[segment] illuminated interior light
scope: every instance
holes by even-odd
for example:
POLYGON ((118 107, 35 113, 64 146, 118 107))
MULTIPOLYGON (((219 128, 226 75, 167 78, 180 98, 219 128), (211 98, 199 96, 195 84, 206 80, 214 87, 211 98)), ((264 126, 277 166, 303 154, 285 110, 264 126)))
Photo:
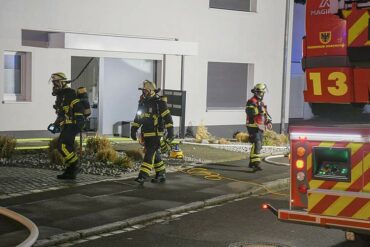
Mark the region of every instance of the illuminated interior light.
POLYGON ((262 204, 262 209, 268 209, 268 205, 266 204, 262 204))
POLYGON ((141 115, 142 113, 142 111, 140 109, 138 112, 137 110, 137 115, 141 115))
POLYGON ((299 157, 303 157, 306 151, 307 150, 303 147, 299 147, 298 149, 297 147, 297 154, 299 157))
POLYGON ((298 169, 302 169, 304 166, 304 161, 302 160, 297 160, 296 163, 296 168, 298 169))
POLYGON ((306 140, 317 140, 336 141, 351 141, 368 142, 370 141, 370 137, 369 136, 365 136, 358 134, 351 134, 331 133, 304 133, 294 132, 290 134, 290 139, 295 140, 293 139, 298 140, 297 139, 301 141, 306 140), (305 139, 302 138, 307 138, 305 139))

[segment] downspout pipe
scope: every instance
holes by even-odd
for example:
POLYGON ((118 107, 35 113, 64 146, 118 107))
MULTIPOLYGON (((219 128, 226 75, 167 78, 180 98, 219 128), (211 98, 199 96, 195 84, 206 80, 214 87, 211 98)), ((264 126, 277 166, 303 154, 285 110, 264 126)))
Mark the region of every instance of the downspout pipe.
POLYGON ((280 133, 282 134, 286 133, 285 119, 286 117, 286 99, 287 91, 286 93, 287 85, 287 71, 288 57, 289 52, 288 50, 289 44, 290 16, 290 8, 291 0, 287 0, 286 3, 285 23, 285 27, 284 48, 283 68, 282 83, 282 93, 281 114, 281 120, 280 133))

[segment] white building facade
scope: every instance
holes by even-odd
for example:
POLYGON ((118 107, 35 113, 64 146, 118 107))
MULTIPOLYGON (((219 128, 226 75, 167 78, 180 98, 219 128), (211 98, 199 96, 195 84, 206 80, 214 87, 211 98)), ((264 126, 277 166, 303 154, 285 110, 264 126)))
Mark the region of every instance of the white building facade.
MULTIPOLYGON (((80 75, 72 87, 87 86, 89 93, 89 99, 93 109, 91 128, 100 134, 113 135, 118 122, 133 120, 139 95, 138 84, 146 79, 154 80, 161 89, 186 90, 186 106, 185 125, 197 126, 204 123, 215 136, 231 137, 234 131, 245 131, 245 102, 251 95, 250 90, 257 82, 266 82, 268 89, 265 100, 277 131, 282 122, 288 122, 289 96, 290 66, 290 31, 293 11, 293 1, 284 0, 107 0, 0 0, 0 117, 0 134, 10 134, 17 137, 47 136, 46 126, 55 120, 54 103, 55 99, 51 94, 52 85, 48 83, 51 73, 64 72, 71 80, 80 75)), ((175 127, 179 127, 180 119, 174 116, 175 127)))

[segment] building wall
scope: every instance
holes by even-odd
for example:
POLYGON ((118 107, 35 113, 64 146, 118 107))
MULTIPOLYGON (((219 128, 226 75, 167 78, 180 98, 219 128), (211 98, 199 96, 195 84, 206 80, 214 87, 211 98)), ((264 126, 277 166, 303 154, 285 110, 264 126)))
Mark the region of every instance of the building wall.
MULTIPOLYGON (((153 37, 175 38, 181 41, 197 42, 199 46, 198 55, 186 57, 184 67, 184 88, 187 92, 186 126, 191 122, 194 127, 202 121, 208 126, 227 125, 242 125, 246 122, 244 110, 222 111, 207 111, 206 106, 207 78, 207 63, 211 61, 247 63, 254 64, 254 81, 267 83, 270 92, 264 97, 275 124, 280 123, 284 48, 285 6, 286 0, 270 0, 258 1, 256 12, 245 12, 214 9, 209 9, 209 0, 134 0, 109 0, 105 1, 89 0, 32 0, 0 0, 0 58, 4 51, 27 51, 32 53, 32 101, 28 103, 10 103, 0 104, 0 116, 7 116, 0 121, 0 131, 42 130, 55 119, 53 107, 54 99, 51 95, 51 86, 47 83, 52 72, 63 71, 70 77, 71 65, 71 56, 133 58, 162 60, 163 56, 151 54, 57 49, 22 46, 21 33, 22 29, 50 31, 64 31, 84 33, 126 35, 153 37)), ((165 89, 180 89, 181 75, 181 56, 167 55, 166 60, 165 89)), ((3 70, 0 68, 0 82, 3 79, 3 70)), ((3 94, 3 87, 0 87, 0 98, 3 94)), ((0 67, 3 68, 3 59, 0 59, 0 67)))

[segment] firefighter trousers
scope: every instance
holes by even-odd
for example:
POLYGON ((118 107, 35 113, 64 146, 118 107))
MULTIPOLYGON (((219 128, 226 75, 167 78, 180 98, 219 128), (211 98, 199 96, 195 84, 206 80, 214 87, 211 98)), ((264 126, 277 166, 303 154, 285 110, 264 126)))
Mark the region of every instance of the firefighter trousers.
POLYGON ((257 166, 260 164, 261 160, 260 154, 262 147, 263 131, 257 127, 247 127, 249 135, 249 142, 253 143, 252 144, 252 145, 249 158, 250 162, 249 161, 249 166, 257 166))
POLYGON ((61 153, 65 160, 65 164, 67 165, 67 170, 70 166, 74 165, 75 167, 78 162, 78 155, 76 154, 75 147, 75 138, 78 133, 76 126, 72 124, 68 124, 64 126, 58 139, 58 151, 61 153))
POLYGON ((154 167, 156 174, 164 174, 165 172, 165 167, 164 163, 161 158, 159 148, 160 150, 160 141, 161 137, 155 136, 153 137, 145 137, 144 140, 145 153, 144 157, 143 162, 140 168, 139 177, 141 177, 145 178, 149 177, 151 171, 154 167))

